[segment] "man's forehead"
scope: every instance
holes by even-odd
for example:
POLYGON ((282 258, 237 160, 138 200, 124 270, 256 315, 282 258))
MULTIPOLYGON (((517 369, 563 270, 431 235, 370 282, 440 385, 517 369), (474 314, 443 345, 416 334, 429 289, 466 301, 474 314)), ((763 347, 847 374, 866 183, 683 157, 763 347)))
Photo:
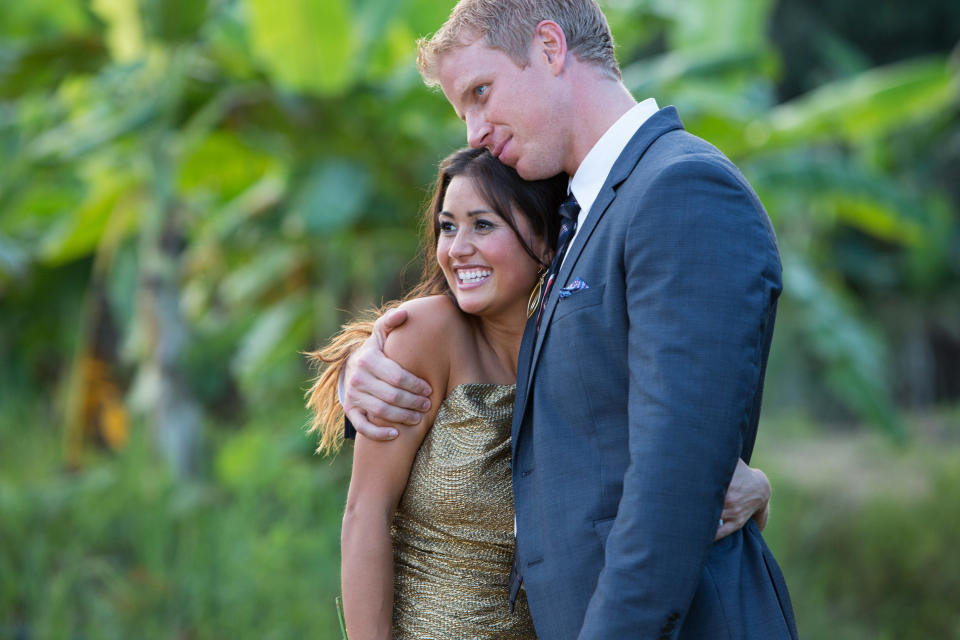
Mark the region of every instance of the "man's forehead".
POLYGON ((439 61, 440 75, 449 74, 453 76, 455 82, 459 82, 459 79, 471 74, 476 74, 478 68, 489 64, 489 54, 495 51, 481 42, 471 42, 450 49, 442 55, 439 61))
POLYGON ((464 92, 472 88, 478 81, 502 68, 504 64, 511 64, 512 60, 502 51, 490 47, 482 41, 475 42, 451 49, 440 59, 440 81, 450 98, 460 98, 464 92))

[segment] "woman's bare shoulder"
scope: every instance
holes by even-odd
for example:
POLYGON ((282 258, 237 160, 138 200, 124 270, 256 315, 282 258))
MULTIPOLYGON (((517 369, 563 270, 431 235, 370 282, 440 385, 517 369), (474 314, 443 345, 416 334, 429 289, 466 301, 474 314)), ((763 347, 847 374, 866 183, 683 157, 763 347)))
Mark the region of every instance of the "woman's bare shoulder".
POLYGON ((407 312, 407 320, 388 334, 383 351, 404 368, 425 379, 436 387, 437 382, 445 382, 449 374, 451 355, 470 334, 470 327, 468 319, 452 300, 443 294, 405 301, 400 307, 407 312))
POLYGON ((465 316, 453 300, 447 295, 438 294, 409 300, 402 303, 400 307, 408 312, 408 320, 412 320, 427 327, 432 324, 465 323, 465 316))

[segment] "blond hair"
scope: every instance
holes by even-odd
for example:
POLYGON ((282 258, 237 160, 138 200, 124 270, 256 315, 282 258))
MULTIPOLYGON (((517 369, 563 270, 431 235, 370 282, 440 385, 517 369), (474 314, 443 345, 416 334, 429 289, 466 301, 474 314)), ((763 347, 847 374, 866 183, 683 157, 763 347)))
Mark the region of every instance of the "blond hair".
POLYGON ((453 9, 449 18, 432 37, 418 39, 418 70, 428 85, 436 86, 440 61, 450 50, 470 44, 480 38, 484 38, 486 46, 503 51, 520 67, 525 67, 529 62, 530 41, 538 24, 544 20, 552 20, 560 26, 566 37, 568 50, 581 62, 593 64, 615 79, 621 79, 620 69, 614 54, 614 42, 606 18, 595 0, 461 0, 453 9))

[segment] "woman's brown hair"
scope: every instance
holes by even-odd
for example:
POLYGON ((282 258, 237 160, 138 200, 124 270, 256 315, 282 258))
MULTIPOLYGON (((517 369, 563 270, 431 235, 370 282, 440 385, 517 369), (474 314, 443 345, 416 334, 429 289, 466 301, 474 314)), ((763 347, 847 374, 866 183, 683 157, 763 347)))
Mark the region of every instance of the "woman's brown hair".
POLYGON ((567 177, 563 174, 543 180, 525 182, 514 169, 503 164, 484 149, 463 148, 453 153, 441 162, 429 202, 425 208, 421 236, 421 252, 423 269, 420 280, 407 295, 364 314, 360 318, 344 325, 325 347, 307 354, 308 359, 319 372, 307 394, 307 406, 313 413, 309 432, 317 432, 320 439, 317 451, 331 453, 339 450, 343 439, 343 412, 337 397, 337 388, 340 375, 348 356, 371 335, 374 319, 410 299, 442 294, 456 301, 436 259, 436 247, 440 232, 439 218, 447 188, 454 177, 461 176, 473 178, 480 194, 490 206, 513 230, 525 251, 545 268, 548 258, 537 254, 519 232, 515 218, 515 211, 524 215, 534 235, 545 239, 547 246, 554 247, 559 225, 557 211, 566 193, 567 177))

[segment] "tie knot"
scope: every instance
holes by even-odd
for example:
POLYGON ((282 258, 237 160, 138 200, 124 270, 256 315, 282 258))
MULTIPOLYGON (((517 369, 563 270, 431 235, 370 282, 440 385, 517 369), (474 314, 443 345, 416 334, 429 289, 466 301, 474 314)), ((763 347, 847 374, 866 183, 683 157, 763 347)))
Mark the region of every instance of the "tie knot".
POLYGON ((559 206, 559 213, 563 219, 575 222, 580 211, 580 205, 572 194, 559 206))

